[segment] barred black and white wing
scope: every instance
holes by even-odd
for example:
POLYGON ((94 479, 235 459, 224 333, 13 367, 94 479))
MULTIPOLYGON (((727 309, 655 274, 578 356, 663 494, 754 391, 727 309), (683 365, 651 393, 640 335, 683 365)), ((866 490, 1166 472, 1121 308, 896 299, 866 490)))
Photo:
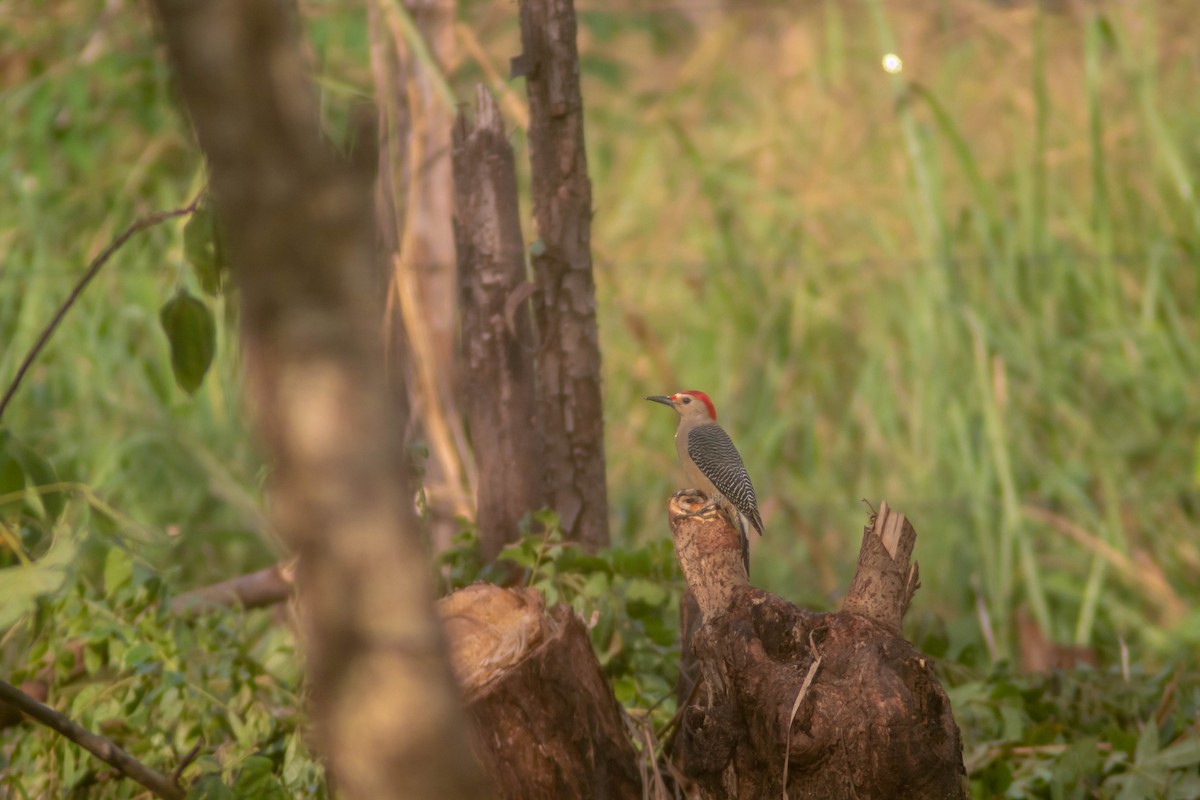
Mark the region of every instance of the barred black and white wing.
POLYGON ((687 440, 687 451, 690 458, 713 485, 755 529, 761 535, 763 526, 753 485, 739 453, 727 433, 718 425, 714 423, 697 426, 689 432, 687 440))

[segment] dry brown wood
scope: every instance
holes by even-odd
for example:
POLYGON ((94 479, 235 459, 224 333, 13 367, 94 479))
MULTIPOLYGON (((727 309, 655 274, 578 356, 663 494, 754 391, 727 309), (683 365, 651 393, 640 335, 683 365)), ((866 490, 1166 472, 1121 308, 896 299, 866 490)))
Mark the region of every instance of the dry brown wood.
POLYGON ((842 606, 843 611, 865 615, 899 633, 902 620, 919 585, 919 570, 916 562, 909 563, 916 540, 916 533, 904 515, 896 512, 884 501, 878 511, 872 515, 871 524, 865 528, 856 571, 842 606))
POLYGON ((275 563, 269 567, 187 592, 174 599, 171 604, 172 613, 183 614, 230 606, 236 606, 246 609, 262 608, 283 602, 291 596, 294 584, 295 561, 275 563))
POLYGON ((273 528, 298 557, 297 585, 314 741, 345 798, 474 799, 490 796, 486 779, 470 754, 468 728, 434 606, 428 556, 414 518, 412 484, 395 395, 384 374, 373 192, 376 165, 372 121, 361 129, 351 158, 341 157, 322 137, 316 93, 300 47, 298 18, 292 5, 274 0, 155 0, 177 84, 206 157, 216 208, 228 237, 231 269, 242 301, 240 317, 248 398, 255 429, 272 464, 270 509, 273 528))
POLYGON ((700 679, 684 708, 673 754, 700 798, 783 798, 813 800, 840 797, 956 800, 965 797, 960 735, 948 701, 928 660, 900 635, 898 624, 916 588, 916 569, 908 561, 915 535, 905 519, 883 506, 865 532, 861 568, 871 574, 855 581, 853 608, 836 613, 809 612, 748 584, 741 565, 739 535, 721 514, 694 515, 706 502, 702 494, 687 490, 676 494, 669 505, 669 518, 684 575, 703 617, 690 643, 691 666, 700 679))
POLYGON ((465 409, 478 471, 476 520, 482 552, 489 561, 518 536, 518 522, 526 514, 545 506, 540 457, 542 446, 534 357, 536 348, 530 316, 513 152, 497 105, 490 92, 481 85, 477 87, 474 123, 461 111, 452 134, 461 325, 461 404, 465 409))
POLYGON ((593 551, 609 544, 600 356, 590 235, 592 199, 587 167, 575 13, 571 0, 523 0, 519 2, 523 52, 514 62, 514 74, 525 76, 530 108, 529 142, 534 216, 539 244, 531 250, 538 291, 534 296, 534 315, 540 339, 537 367, 545 443, 541 467, 548 501, 556 510, 568 535, 593 551))
POLYGON ((595 656, 586 628, 569 607, 558 605, 547 613, 537 590, 508 590, 480 583, 455 593, 438 604, 452 641, 455 666, 465 690, 476 731, 476 747, 501 796, 513 800, 635 800, 643 797, 638 762, 621 710, 595 656))

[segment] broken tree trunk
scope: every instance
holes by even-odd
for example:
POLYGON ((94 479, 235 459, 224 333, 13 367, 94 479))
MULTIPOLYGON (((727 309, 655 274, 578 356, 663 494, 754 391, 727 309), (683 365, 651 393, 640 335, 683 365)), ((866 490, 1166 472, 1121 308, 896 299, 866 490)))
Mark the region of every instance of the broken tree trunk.
POLYGON ((571 0, 521 0, 519 4, 523 52, 513 63, 514 76, 525 76, 530 110, 529 142, 534 219, 540 244, 531 250, 538 291, 534 297, 535 316, 541 340, 537 363, 545 436, 542 470, 548 499, 569 536, 593 552, 609 543, 600 357, 590 239, 592 201, 585 149, 579 60, 576 44, 576 16, 571 0))
POLYGON ((546 613, 540 593, 533 589, 511 590, 478 583, 439 601, 439 609, 451 643, 453 660, 475 728, 475 748, 500 797, 515 800, 640 800, 643 796, 637 758, 621 710, 594 654, 587 629, 569 607, 560 604, 546 613))
POLYGON ((455 234, 457 247, 461 322, 461 394, 479 474, 476 519, 483 556, 490 562, 516 537, 520 517, 543 506, 540 457, 542 442, 537 405, 534 342, 528 299, 532 285, 526 279, 513 153, 496 101, 484 86, 477 87, 475 123, 471 124, 461 110, 453 130, 453 169, 455 192, 455 234))
POLYGON ((916 564, 909 561, 916 534, 905 518, 883 504, 865 531, 856 576, 840 613, 820 613, 802 610, 776 596, 749 585, 742 565, 740 535, 719 512, 688 516, 705 504, 704 496, 690 490, 677 493, 669 504, 669 518, 681 566, 703 619, 690 644, 699 681, 682 713, 675 757, 682 772, 694 782, 701 798, 788 798, 795 800, 841 797, 938 800, 964 798, 961 740, 948 700, 933 671, 932 664, 901 636, 900 621, 918 585, 916 564))

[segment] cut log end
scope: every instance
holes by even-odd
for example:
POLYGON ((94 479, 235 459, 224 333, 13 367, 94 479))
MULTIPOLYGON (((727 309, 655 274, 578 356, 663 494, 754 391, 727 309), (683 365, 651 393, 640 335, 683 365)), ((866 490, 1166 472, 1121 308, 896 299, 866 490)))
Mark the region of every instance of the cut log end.
POLYGON ((537 590, 510 590, 479 583, 448 596, 438 604, 450 638, 455 669, 466 689, 468 711, 474 723, 476 750, 501 800, 546 800, 599 797, 634 800, 642 797, 637 761, 620 708, 594 654, 587 629, 568 607, 559 605, 547 612, 537 590))

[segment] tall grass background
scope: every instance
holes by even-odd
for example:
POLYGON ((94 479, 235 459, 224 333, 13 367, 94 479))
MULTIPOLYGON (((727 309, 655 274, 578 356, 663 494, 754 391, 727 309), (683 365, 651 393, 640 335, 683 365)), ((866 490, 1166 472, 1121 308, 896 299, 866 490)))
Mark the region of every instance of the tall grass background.
MULTIPOLYGON (((767 527, 753 567, 755 581, 802 604, 832 605, 850 577, 868 501, 885 499, 915 523, 923 582, 911 623, 945 628, 953 647, 1011 657, 1015 614, 1022 607, 1055 639, 1093 645, 1112 657, 1121 645, 1152 666, 1200 644, 1199 450, 1200 402, 1198 311, 1200 68, 1194 45, 1200 25, 1188 3, 1008 4, 950 1, 581 4, 580 23, 608 430, 608 468, 615 543, 666 536, 664 500, 683 481, 670 440, 674 421, 642 396, 695 387, 712 395, 756 482, 767 527), (881 69, 886 52, 904 60, 898 75, 881 69)), ((163 532, 138 547, 185 585, 223 577, 275 557, 260 520, 261 466, 241 420, 236 339, 225 325, 214 370, 194 399, 175 389, 156 311, 178 285, 195 281, 184 266, 180 226, 164 226, 138 238, 109 265, 64 323, 4 420, 10 429, 130 517, 163 532)), ((138 213, 183 205, 203 183, 201 165, 142 4, 9 2, 0 18, 0 374, 5 381, 91 257, 138 213)), ((348 107, 371 97, 364 13, 351 3, 302 2, 331 133, 338 137, 348 107)), ((520 50, 514 5, 469 1, 459 11, 494 71, 520 50)), ((446 75, 460 99, 489 71, 466 54, 446 75)), ((526 144, 514 116, 514 144, 526 144)))
POLYGON ((612 489, 621 522, 636 536, 662 527, 660 497, 675 485, 669 421, 635 401, 649 390, 703 388, 714 397, 750 468, 766 509, 766 535, 755 557, 754 575, 772 590, 816 602, 836 595, 851 574, 865 512, 859 499, 887 499, 915 522, 924 587, 919 605, 955 622, 960 641, 978 643, 990 626, 996 655, 1011 655, 1013 613, 1023 606, 1055 639, 1167 651, 1196 644, 1200 620, 1195 611, 1198 401, 1196 117, 1185 102, 1200 77, 1188 38, 1195 23, 1180 4, 1111 4, 1047 14, 1033 4, 832 2, 702 17, 688 44, 651 69, 632 70, 622 106, 591 102, 592 145, 606 345, 612 489), (898 76, 881 69, 886 52, 904 59, 898 76))

